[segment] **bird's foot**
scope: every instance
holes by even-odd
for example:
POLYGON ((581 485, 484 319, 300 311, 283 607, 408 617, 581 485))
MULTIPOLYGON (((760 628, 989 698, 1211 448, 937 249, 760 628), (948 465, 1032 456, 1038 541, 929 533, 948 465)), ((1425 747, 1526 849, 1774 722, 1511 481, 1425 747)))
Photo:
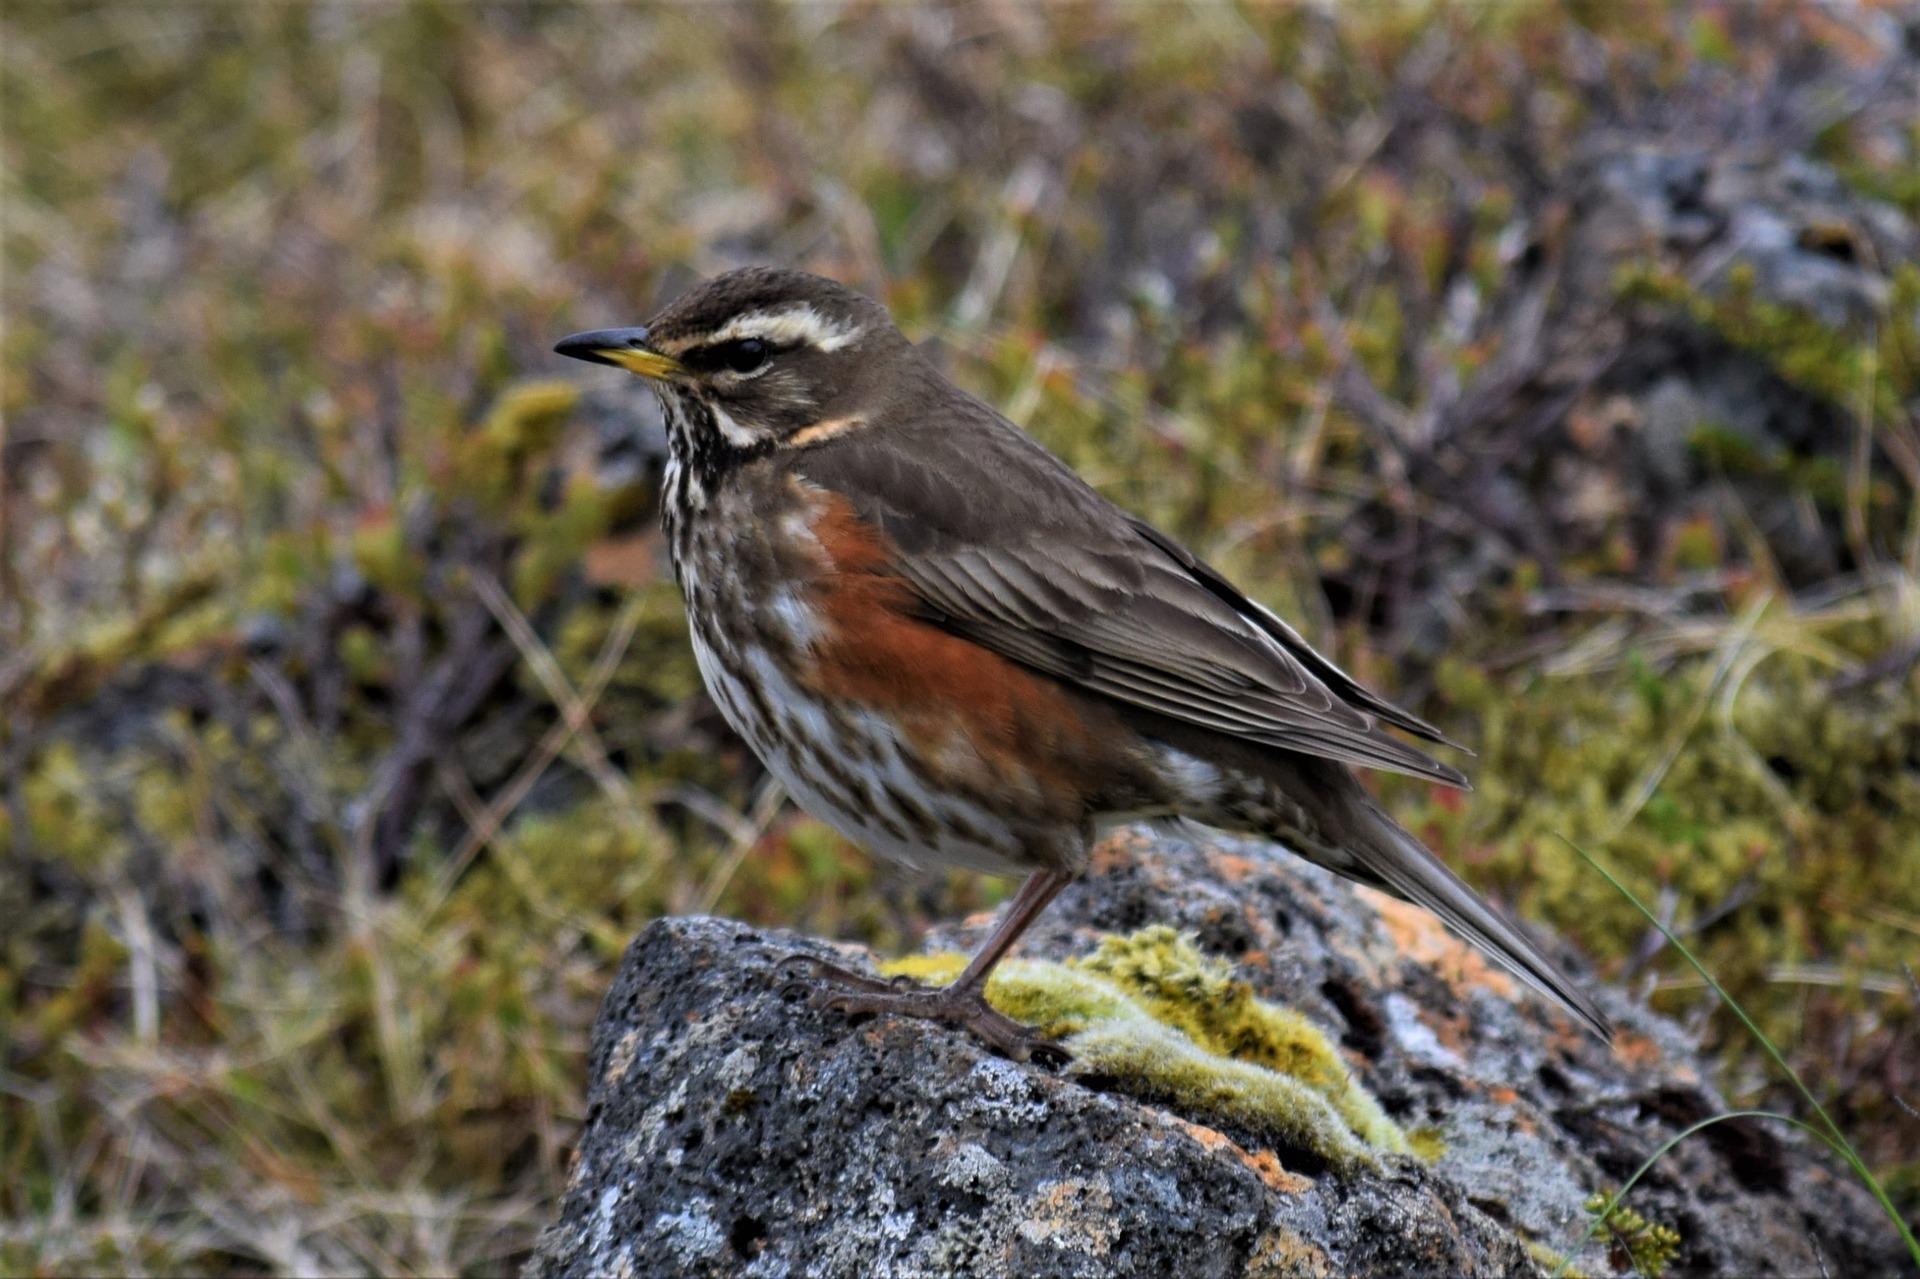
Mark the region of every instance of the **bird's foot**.
POLYGON ((783 974, 804 966, 806 975, 787 979, 781 993, 803 997, 815 1008, 860 1017, 893 1014, 938 1021, 965 1029, 998 1053, 1015 1061, 1029 1061, 1056 1070, 1071 1062, 1072 1055, 1060 1045, 991 1007, 978 989, 959 989, 953 986, 923 988, 904 976, 885 981, 804 955, 794 955, 779 966, 783 974))

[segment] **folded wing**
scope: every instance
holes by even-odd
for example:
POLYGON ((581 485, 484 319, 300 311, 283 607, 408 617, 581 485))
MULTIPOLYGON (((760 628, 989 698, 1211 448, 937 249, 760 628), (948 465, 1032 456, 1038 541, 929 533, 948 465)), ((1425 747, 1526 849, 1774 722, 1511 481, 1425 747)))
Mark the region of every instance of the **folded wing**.
POLYGON ((1263 745, 1466 786, 1465 776, 1387 731, 1390 726, 1443 742, 1435 729, 1361 687, 1287 626, 1165 535, 1110 505, 1060 462, 982 404, 974 406, 992 429, 966 432, 964 449, 949 435, 912 427, 862 435, 857 449, 826 444, 802 453, 794 465, 803 479, 843 495, 884 534, 895 554, 891 569, 909 584, 925 616, 952 631, 1028 666, 1132 706, 1263 745))

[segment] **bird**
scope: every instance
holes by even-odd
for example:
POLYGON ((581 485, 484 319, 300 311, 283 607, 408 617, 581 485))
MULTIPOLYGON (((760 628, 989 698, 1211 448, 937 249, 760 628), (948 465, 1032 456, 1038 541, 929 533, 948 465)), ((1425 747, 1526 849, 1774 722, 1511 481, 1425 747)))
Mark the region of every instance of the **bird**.
POLYGON ((799 806, 884 860, 1025 877, 1009 906, 959 977, 941 988, 880 979, 801 955, 801 983, 815 1006, 857 1016, 899 1014, 959 1026, 1005 1057, 1057 1066, 1071 1059, 1064 1048, 994 1009, 984 998, 988 976, 1055 897, 1085 870, 1098 837, 1125 822, 1177 818, 1270 840, 1331 871, 1422 907, 1605 1040, 1609 1020, 1530 938, 1483 900, 1377 803, 1355 770, 1385 770, 1465 789, 1467 777, 1409 740, 1454 747, 1437 729, 1368 689, 1310 646, 1299 632, 1165 532, 1119 508, 994 407, 951 382, 878 303, 839 282, 793 268, 753 265, 694 285, 642 326, 578 332, 555 345, 560 355, 623 369, 650 382, 661 403, 669 444, 660 500, 667 554, 684 597, 695 660, 714 703, 799 806))

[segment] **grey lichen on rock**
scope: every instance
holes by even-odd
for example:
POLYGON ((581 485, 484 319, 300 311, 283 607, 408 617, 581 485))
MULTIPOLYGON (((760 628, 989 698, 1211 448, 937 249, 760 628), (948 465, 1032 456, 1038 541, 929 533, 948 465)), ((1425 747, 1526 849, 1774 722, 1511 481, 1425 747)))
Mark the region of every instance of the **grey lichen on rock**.
MULTIPOLYGON (((1622 1033, 1613 1051, 1559 1022, 1421 915, 1254 846, 1128 835, 1104 849, 1087 881, 1068 892, 994 984, 994 1001, 1067 1035, 1077 1063, 1060 1073, 996 1058, 957 1030, 894 1017, 858 1022, 781 999, 778 962, 796 948, 848 960, 823 944, 713 919, 661 919, 631 946, 593 1037, 590 1106, 568 1195, 528 1272, 535 1275, 1000 1276, 1531 1274, 1581 1235, 1586 1200, 1684 1125, 1723 1107, 1677 1028, 1608 993, 1622 1033)), ((1676 1271, 1734 1274, 1869 1273, 1898 1263, 1869 1200, 1802 1148, 1759 1128, 1723 1140, 1683 1144, 1634 1195, 1641 1210, 1680 1231, 1676 1271)), ((895 966, 932 980, 957 960, 934 953, 895 966)), ((1612 1273, 1602 1245, 1575 1257, 1587 1273, 1612 1273)), ((963 951, 986 921, 970 921, 942 940, 963 951)))

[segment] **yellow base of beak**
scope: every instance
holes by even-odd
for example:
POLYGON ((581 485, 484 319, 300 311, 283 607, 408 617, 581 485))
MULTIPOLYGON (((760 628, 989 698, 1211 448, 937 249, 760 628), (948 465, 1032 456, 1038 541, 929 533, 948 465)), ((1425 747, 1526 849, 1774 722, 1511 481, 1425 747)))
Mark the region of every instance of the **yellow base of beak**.
POLYGON ((616 365, 640 376, 652 379, 670 379, 684 372, 684 366, 670 357, 650 351, 629 349, 603 349, 596 352, 608 363, 616 365))

